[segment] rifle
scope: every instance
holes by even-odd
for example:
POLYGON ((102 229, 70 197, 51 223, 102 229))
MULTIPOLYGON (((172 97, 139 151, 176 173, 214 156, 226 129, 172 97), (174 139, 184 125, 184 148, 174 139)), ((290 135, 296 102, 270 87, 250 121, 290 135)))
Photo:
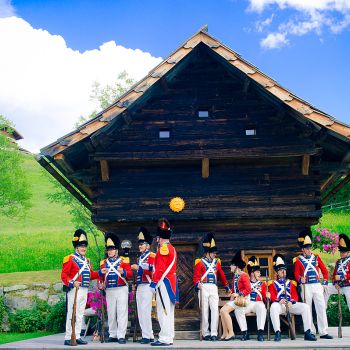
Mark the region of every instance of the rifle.
POLYGON ((290 332, 290 336, 291 340, 295 340, 296 338, 294 327, 293 327, 290 313, 288 304, 288 300, 286 290, 286 278, 285 276, 284 283, 284 297, 285 299, 286 315, 288 323, 288 325, 290 332))
POLYGON ((339 319, 338 328, 338 338, 342 338, 342 313, 341 300, 340 287, 338 284, 338 315, 339 319))
MULTIPOLYGON (((203 309, 202 310, 203 302, 202 293, 202 289, 199 289, 199 303, 200 319, 200 341, 204 340, 203 339, 202 325, 203 317, 202 313, 203 309)), ((201 275, 200 278, 199 283, 201 283, 202 277, 201 275)))
MULTIPOLYGON (((268 329, 267 338, 269 342, 270 340, 270 298, 266 298, 267 304, 267 319, 268 325, 267 323, 268 329)), ((269 279, 268 272, 266 269, 266 285, 267 291, 268 293, 268 289, 269 279)))
POLYGON ((133 292, 134 311, 134 321, 133 338, 133 342, 136 342, 137 340, 137 330, 138 314, 137 309, 136 292, 136 288, 135 275, 132 288, 133 292))
POLYGON ((105 342, 105 316, 104 299, 104 289, 100 289, 100 295, 102 303, 101 304, 101 329, 100 342, 103 343, 105 342))
POLYGON ((76 316, 76 312, 77 296, 79 287, 75 287, 75 291, 73 307, 71 319, 71 325, 72 331, 71 336, 70 345, 75 346, 77 345, 75 330, 76 316))

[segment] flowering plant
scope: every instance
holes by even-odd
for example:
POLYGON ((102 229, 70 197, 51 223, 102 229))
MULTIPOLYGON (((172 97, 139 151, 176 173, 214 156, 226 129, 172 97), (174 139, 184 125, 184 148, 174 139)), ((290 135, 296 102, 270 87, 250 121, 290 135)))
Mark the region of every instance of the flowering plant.
POLYGON ((97 318, 101 318, 102 302, 102 297, 103 299, 103 304, 106 311, 106 306, 107 306, 105 297, 99 289, 95 289, 93 292, 89 292, 88 294, 88 298, 87 302, 90 306, 95 312, 95 314, 99 317, 97 318))
POLYGON ((313 248, 319 249, 319 250, 323 252, 335 254, 337 250, 339 241, 339 235, 338 233, 329 231, 327 228, 316 228, 316 233, 313 240, 313 248))

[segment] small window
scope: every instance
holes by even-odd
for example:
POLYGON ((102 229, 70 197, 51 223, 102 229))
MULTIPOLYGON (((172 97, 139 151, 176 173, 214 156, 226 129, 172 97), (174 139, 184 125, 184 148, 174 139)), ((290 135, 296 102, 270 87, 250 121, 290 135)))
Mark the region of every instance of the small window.
POLYGON ((201 118, 208 118, 209 116, 209 111, 207 110, 202 110, 198 111, 198 117, 201 118))
POLYGON ((170 130, 168 129, 163 129, 159 130, 159 138, 162 139, 166 139, 170 138, 170 130))
POLYGON ((250 128, 252 129, 246 129, 245 132, 246 136, 255 136, 256 134, 256 129, 250 128))

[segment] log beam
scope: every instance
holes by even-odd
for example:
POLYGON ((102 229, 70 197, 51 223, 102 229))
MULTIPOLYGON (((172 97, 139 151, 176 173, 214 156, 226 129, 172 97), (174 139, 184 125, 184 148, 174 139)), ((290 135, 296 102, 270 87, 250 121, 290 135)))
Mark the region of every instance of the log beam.
POLYGON ((106 160, 100 160, 101 177, 102 181, 109 181, 109 168, 108 161, 106 160))
POLYGON ((202 161, 202 178, 208 178, 209 176, 209 158, 203 158, 202 161))
POLYGON ((305 154, 304 156, 303 154, 302 163, 302 175, 307 176, 309 175, 310 160, 310 156, 309 154, 305 154))

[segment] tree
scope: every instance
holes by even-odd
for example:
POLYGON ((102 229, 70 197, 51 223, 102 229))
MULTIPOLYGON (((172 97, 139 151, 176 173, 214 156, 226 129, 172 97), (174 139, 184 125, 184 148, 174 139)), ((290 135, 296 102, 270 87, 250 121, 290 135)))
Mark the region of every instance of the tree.
MULTIPOLYGON (((93 235, 96 247, 96 252, 99 259, 101 259, 100 250, 98 244, 98 235, 104 234, 93 224, 91 217, 91 212, 83 205, 65 188, 53 178, 49 175, 50 181, 55 185, 55 191, 47 196, 50 202, 55 202, 67 207, 69 212, 72 216, 72 221, 75 227, 84 229, 89 234, 93 235)), ((123 94, 134 84, 134 80, 130 78, 128 74, 124 71, 118 75, 114 84, 101 87, 101 84, 95 81, 92 87, 92 92, 90 98, 98 102, 101 109, 105 109, 115 100, 123 94)), ((80 117, 75 126, 78 126, 96 116, 97 112, 93 111, 88 117, 80 117)))
POLYGON ((11 122, 0 114, 0 215, 11 217, 23 216, 31 206, 31 193, 28 180, 22 165, 23 155, 19 150, 18 145, 9 137, 13 132, 13 126, 11 122))

